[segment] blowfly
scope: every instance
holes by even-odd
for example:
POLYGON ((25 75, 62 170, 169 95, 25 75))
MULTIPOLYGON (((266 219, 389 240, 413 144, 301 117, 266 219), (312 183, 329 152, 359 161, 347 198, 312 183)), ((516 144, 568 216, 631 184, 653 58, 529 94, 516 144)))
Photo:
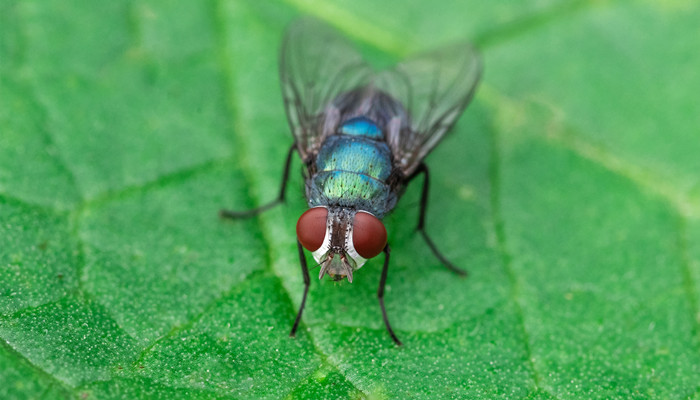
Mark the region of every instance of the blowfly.
POLYGON ((425 230, 425 218, 428 200, 429 174, 424 159, 450 129, 472 98, 482 72, 479 53, 470 44, 459 44, 411 57, 388 70, 376 71, 369 66, 347 40, 327 25, 314 20, 304 19, 291 25, 284 38, 281 52, 280 77, 286 112, 294 140, 287 154, 279 196, 270 203, 249 211, 221 210, 220 215, 226 218, 242 218, 252 216, 284 201, 292 156, 296 150, 304 165, 305 193, 310 208, 300 216, 296 228, 299 257, 305 285, 302 301, 290 334, 295 335, 305 306, 310 280, 304 250, 310 251, 320 266, 319 279, 327 275, 333 279, 353 281, 355 272, 369 259, 383 253, 385 257, 378 290, 378 298, 386 329, 395 343, 401 345, 389 322, 384 305, 384 292, 390 256, 386 230, 381 220, 394 208, 409 182, 423 174, 420 208, 417 229, 437 258, 449 269, 460 275, 466 275, 465 271, 455 266, 443 256, 425 230))

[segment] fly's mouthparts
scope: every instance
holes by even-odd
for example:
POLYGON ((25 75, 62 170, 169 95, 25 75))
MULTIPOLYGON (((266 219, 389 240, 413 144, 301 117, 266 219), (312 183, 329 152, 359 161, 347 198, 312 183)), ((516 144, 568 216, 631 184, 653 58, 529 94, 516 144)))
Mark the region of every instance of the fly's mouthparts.
POLYGON ((319 274, 319 280, 320 280, 324 277, 326 273, 328 268, 328 264, 324 262, 321 267, 319 274))
POLYGON ((346 277, 351 284, 353 280, 353 269, 348 260, 345 254, 339 254, 330 252, 321 263, 321 268, 319 274, 319 280, 323 278, 327 274, 337 281, 343 279, 341 278, 346 277))
POLYGON ((330 262, 333 256, 333 253, 327 253, 322 259, 320 263, 321 264, 321 268, 319 274, 319 280, 321 280, 325 275, 327 273, 330 262))
POLYGON ((347 276, 348 282, 352 283, 353 279, 353 269, 350 265, 344 253, 341 257, 342 264, 345 270, 345 275, 347 276))
POLYGON ((346 275, 348 282, 352 283, 353 279, 353 272, 349 265, 346 263, 344 263, 346 275))

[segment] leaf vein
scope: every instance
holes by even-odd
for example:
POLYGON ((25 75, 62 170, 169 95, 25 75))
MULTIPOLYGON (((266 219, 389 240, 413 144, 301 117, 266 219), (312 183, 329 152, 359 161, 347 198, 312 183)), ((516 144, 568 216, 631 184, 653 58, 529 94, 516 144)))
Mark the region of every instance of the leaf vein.
POLYGON ((174 337, 178 334, 190 328, 203 318, 210 312, 217 307, 224 301, 236 293, 240 287, 246 285, 251 278, 252 280, 254 276, 262 274, 262 271, 254 271, 244 279, 234 284, 227 290, 206 304, 199 313, 196 314, 187 320, 174 326, 166 333, 162 335, 146 346, 143 349, 134 359, 134 364, 138 364, 141 363, 151 350, 164 341, 174 337))
POLYGON ((541 378, 537 370, 533 360, 533 354, 530 342, 530 336, 526 328, 524 312, 519 300, 520 293, 518 280, 512 267, 512 256, 508 250, 507 241, 505 230, 505 222, 502 217, 500 205, 501 173, 500 165, 501 161, 501 137, 497 130, 493 130, 491 137, 491 157, 489 171, 491 188, 490 195, 491 210, 496 239, 496 246, 501 259, 501 264, 508 279, 510 288, 510 298, 513 304, 517 320, 519 333, 523 339, 523 346, 526 354, 528 367, 532 373, 535 389, 541 388, 541 378))
POLYGON ((160 176, 152 180, 124 187, 114 191, 109 191, 89 200, 84 201, 80 207, 83 211, 90 208, 97 207, 106 203, 125 198, 134 194, 164 187, 170 185, 184 182, 200 174, 202 174, 217 167, 227 163, 232 159, 229 155, 225 157, 210 159, 160 176))
POLYGON ((12 347, 4 338, 1 338, 0 343, 6 350, 9 353, 21 362, 23 362, 31 368, 40 375, 52 383, 48 385, 47 390, 53 383, 65 391, 70 392, 70 388, 67 384, 62 381, 58 379, 42 368, 35 364, 25 356, 12 347))
POLYGON ((700 310, 698 306, 700 298, 695 288, 697 287, 691 267, 691 258, 689 253, 688 234, 687 220, 681 216, 679 226, 680 248, 682 259, 682 269, 683 287, 691 312, 691 322, 695 332, 694 341, 700 353, 700 310))
MULTIPOLYGON (((629 181, 641 190, 664 200, 680 215, 690 220, 700 219, 700 198, 694 197, 680 189, 677 183, 667 177, 659 176, 649 169, 617 156, 603 146, 588 139, 581 138, 581 133, 569 123, 564 121, 563 111, 555 109, 553 105, 537 102, 538 105, 549 108, 552 118, 549 122, 543 138, 554 144, 571 151, 583 158, 588 160, 629 181)), ((524 112, 526 101, 511 98, 499 92, 493 87, 485 83, 481 88, 480 92, 484 100, 496 109, 505 107, 519 109, 524 112)))
POLYGON ((56 214, 64 214, 65 210, 52 206, 40 203, 32 202, 22 198, 16 197, 10 194, 6 193, 0 193, 0 202, 1 202, 32 210, 46 212, 50 212, 56 214))
POLYGON ((41 114, 39 119, 42 121, 40 130, 47 142, 47 148, 55 148, 56 152, 47 152, 56 162, 58 167, 66 173, 68 177, 68 182, 76 193, 79 200, 85 200, 75 172, 70 167, 68 161, 59 149, 55 135, 47 121, 49 113, 49 107, 46 102, 41 100, 40 92, 33 82, 27 85, 27 97, 31 99, 35 103, 41 114))

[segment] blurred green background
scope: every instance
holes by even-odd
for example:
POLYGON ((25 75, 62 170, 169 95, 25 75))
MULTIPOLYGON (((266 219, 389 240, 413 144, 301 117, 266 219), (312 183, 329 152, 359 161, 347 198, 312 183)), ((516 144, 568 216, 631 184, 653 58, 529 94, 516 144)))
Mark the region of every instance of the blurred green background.
POLYGON ((0 0, 0 399, 269 398, 478 399, 700 399, 700 105, 700 4, 696 1, 444 1, 283 1, 225 0, 189 2, 165 1, 0 0), (303 289, 296 253, 294 226, 305 206, 298 160, 294 163, 287 204, 250 221, 219 221, 218 208, 252 208, 276 195, 284 156, 291 140, 279 92, 277 54, 284 27, 298 16, 311 14, 337 27, 355 41, 371 61, 384 66, 412 52, 467 38, 482 49, 485 71, 482 87, 454 130, 427 160, 433 176, 427 227, 448 257, 471 272, 462 280, 441 266, 415 231, 420 188, 412 187, 386 222, 393 250, 386 297, 387 311, 404 346, 396 349, 385 331, 376 298, 382 257, 370 261, 348 285, 314 279, 298 338, 287 338, 303 289))

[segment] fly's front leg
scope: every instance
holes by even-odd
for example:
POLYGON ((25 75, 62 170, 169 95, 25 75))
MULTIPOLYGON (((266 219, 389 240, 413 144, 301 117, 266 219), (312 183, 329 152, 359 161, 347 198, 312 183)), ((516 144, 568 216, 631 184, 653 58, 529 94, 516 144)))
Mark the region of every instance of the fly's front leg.
POLYGON ((307 265, 303 247, 302 247, 301 243, 297 240, 298 249, 300 261, 304 282, 304 290, 301 304, 298 312, 293 326, 290 333, 290 337, 294 337, 298 328, 305 305, 310 284, 310 279, 307 265))
POLYGON ((385 258, 378 291, 378 297, 381 309, 384 322, 388 332, 395 343, 399 346, 403 345, 402 344, 395 334, 389 322, 385 308, 384 299, 384 292, 388 271, 389 262, 390 256, 390 249, 388 243, 383 250, 385 254, 385 258))
POLYGON ((420 206, 419 219, 417 229, 421 234, 435 256, 449 269, 461 276, 466 276, 467 272, 451 263, 440 251, 429 236, 425 228, 425 216, 427 209, 429 190, 429 172, 427 166, 423 163, 421 163, 414 173, 409 177, 408 182, 412 181, 416 176, 422 173, 424 176, 420 206))
POLYGON ((296 142, 289 148, 285 163, 282 179, 280 190, 278 198, 266 204, 250 210, 241 211, 237 211, 222 209, 218 212, 221 218, 240 219, 252 217, 275 206, 284 202, 285 200, 286 189, 289 176, 289 172, 293 153, 296 147, 296 142))

